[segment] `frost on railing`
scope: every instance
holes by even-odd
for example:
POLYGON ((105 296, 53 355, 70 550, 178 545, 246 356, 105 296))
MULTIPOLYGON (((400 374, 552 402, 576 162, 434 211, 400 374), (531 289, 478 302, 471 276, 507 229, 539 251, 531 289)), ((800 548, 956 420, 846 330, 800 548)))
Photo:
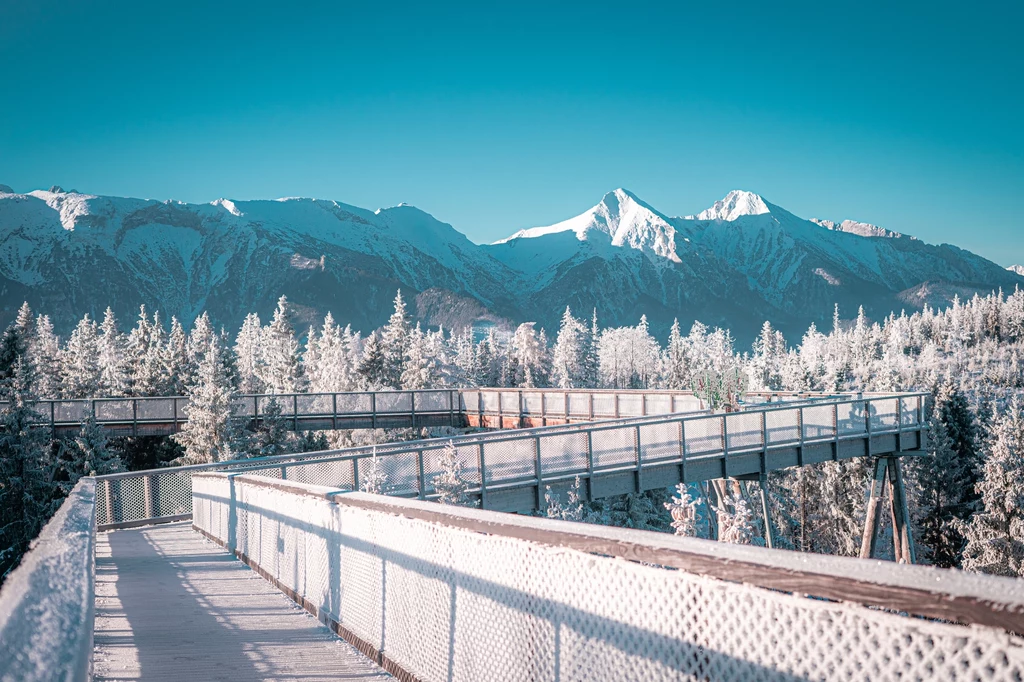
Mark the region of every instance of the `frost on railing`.
POLYGON ((92 660, 94 605, 95 481, 84 477, 77 485, 35 541, 17 569, 10 574, 0 594, 0 679, 4 682, 31 682, 48 680, 83 681, 88 680, 92 660))
POLYGON ((821 680, 825 679, 1020 680, 1024 674, 1024 640, 1012 633, 1024 630, 1024 589, 1017 581, 921 567, 731 545, 664 534, 518 516, 356 493, 335 493, 328 488, 253 477, 203 473, 195 478, 195 528, 226 546, 333 629, 400 678, 433 681, 598 679, 605 680, 821 680))

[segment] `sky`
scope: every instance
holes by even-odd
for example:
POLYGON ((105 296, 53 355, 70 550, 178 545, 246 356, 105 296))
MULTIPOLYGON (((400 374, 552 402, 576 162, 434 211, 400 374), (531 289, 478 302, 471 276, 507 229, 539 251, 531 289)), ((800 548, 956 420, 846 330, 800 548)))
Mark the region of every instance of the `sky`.
POLYGON ((443 3, 235 3, 0 0, 0 182, 21 192, 58 185, 90 193, 188 201, 313 196, 373 209, 409 202, 452 224, 476 242, 491 242, 524 227, 552 224, 587 210, 613 188, 625 187, 669 216, 697 213, 733 189, 747 189, 801 216, 867 221, 933 242, 950 242, 1006 265, 1024 261, 1024 93, 1024 54, 1019 39, 1024 3, 731 2, 443 3))

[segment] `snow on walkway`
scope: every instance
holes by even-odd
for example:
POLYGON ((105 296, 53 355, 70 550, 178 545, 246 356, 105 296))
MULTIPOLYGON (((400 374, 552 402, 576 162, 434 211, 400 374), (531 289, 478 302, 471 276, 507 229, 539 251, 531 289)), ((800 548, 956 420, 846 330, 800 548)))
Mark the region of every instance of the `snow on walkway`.
POLYGON ((198 682, 202 680, 383 680, 392 678, 226 551, 203 539, 185 523, 103 533, 97 535, 95 652, 94 667, 96 680, 166 680, 198 682))

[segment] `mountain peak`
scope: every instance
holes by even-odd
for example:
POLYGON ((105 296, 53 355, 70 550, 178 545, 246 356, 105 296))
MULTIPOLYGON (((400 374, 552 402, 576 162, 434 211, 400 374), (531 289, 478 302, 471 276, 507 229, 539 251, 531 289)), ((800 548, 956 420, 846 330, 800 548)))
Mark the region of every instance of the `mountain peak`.
POLYGON ((743 216, 766 214, 772 212, 762 197, 752 192, 740 190, 733 190, 727 194, 725 198, 717 202, 711 207, 695 216, 696 220, 713 220, 732 221, 743 216))
POLYGON ((1024 276, 1024 265, 1016 264, 1008 267, 1006 269, 1020 276, 1024 276))

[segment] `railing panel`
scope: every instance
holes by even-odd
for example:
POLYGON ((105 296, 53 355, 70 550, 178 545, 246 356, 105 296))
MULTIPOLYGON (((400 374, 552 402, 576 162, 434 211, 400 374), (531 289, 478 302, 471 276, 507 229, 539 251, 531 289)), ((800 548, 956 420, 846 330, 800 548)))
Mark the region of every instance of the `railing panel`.
POLYGON ((839 432, 841 436, 846 436, 856 434, 864 434, 867 430, 867 414, 865 408, 866 405, 864 401, 856 401, 837 405, 837 413, 839 432))
POLYGON ((96 417, 97 421, 130 421, 134 418, 133 404, 132 399, 124 399, 110 401, 106 400, 96 401, 96 417))
POLYGON ((346 394, 337 394, 337 406, 338 414, 366 414, 372 412, 372 399, 370 394, 360 393, 348 393, 346 394))
POLYGON ((643 407, 644 399, 641 394, 633 393, 624 393, 618 395, 619 413, 619 417, 644 416, 644 411, 643 407))
POLYGON ((808 440, 812 440, 835 437, 836 433, 834 425, 834 409, 832 405, 811 405, 803 408, 804 438, 808 440))
POLYGON ((759 448, 763 446, 761 423, 761 414, 756 412, 742 412, 725 415, 729 450, 737 450, 755 448, 759 448))
POLYGON ((587 435, 584 431, 560 435, 554 435, 540 438, 542 468, 542 472, 545 476, 568 472, 586 472, 588 463, 587 454, 587 435))
POLYGON ((329 394, 316 394, 314 395, 299 395, 294 397, 296 411, 298 416, 309 415, 309 416, 332 415, 334 410, 333 396, 329 394))
POLYGON ((899 417, 897 399, 872 399, 869 404, 870 416, 873 432, 894 431, 898 426, 898 421, 899 417))
POLYGON ((673 412, 672 401, 672 396, 667 394, 648 394, 646 398, 646 413, 650 415, 669 414, 673 412))
POLYGON ((543 393, 527 392, 523 392, 523 405, 524 413, 532 415, 540 415, 543 411, 543 393))
POLYGON ((419 392, 415 394, 415 406, 416 412, 441 412, 449 410, 449 399, 450 393, 447 391, 432 391, 428 392, 419 392))
POLYGON ((499 483, 504 481, 529 478, 535 474, 536 458, 535 439, 527 439, 490 442, 485 442, 484 447, 487 482, 492 483, 499 483))
POLYGON ((484 412, 498 413, 500 406, 499 402, 500 398, 500 394, 492 392, 482 392, 482 404, 484 412))
MULTIPOLYGON (((593 404, 594 416, 600 418, 612 418, 616 417, 616 412, 615 403, 616 405, 615 395, 610 393, 593 393, 593 404)), ((576 395, 570 395, 570 402, 571 408, 574 408, 574 399, 576 395)), ((581 401, 585 397, 584 395, 580 395, 581 401)), ((586 414, 585 410, 579 414, 586 414)), ((573 413, 577 414, 576 410, 573 409, 573 413)))
POLYGON ((412 409, 412 397, 410 393, 406 392, 378 392, 376 395, 376 411, 379 413, 409 413, 412 409))
POLYGON ((673 421, 644 425, 640 426, 641 459, 645 463, 650 463, 668 460, 679 461, 681 457, 681 450, 679 438, 679 422, 673 421))
MULTIPOLYGON (((75 422, 80 422, 87 418, 91 415, 91 406, 90 401, 69 400, 71 401, 53 401, 54 417, 54 421, 58 423, 75 422)), ((48 419, 49 415, 40 415, 48 419)))
POLYGON ((695 455, 708 454, 722 451, 724 446, 723 439, 723 415, 715 415, 686 421, 685 432, 687 455, 695 455))
POLYGON ((591 435, 594 463, 595 468, 635 463, 637 454, 636 445, 636 427, 626 427, 624 428, 595 430, 591 435))
POLYGON ((787 409, 785 410, 773 410, 765 412, 766 426, 769 445, 778 445, 798 442, 801 437, 801 430, 799 426, 799 409, 787 409))
MULTIPOLYGON (((138 399, 137 404, 137 415, 139 420, 146 420, 150 421, 163 420, 171 420, 174 418, 175 406, 175 398, 149 398, 145 399, 138 399)), ((183 409, 187 405, 187 401, 178 400, 179 409, 183 409)), ((178 417, 183 418, 186 412, 180 411, 178 417)))
POLYGON ((566 412, 566 398, 564 393, 553 393, 547 392, 543 394, 544 404, 544 410, 547 415, 560 415, 564 416, 566 412))
POLYGON ((590 414, 591 396, 593 396, 595 416, 599 413, 600 407, 607 403, 609 406, 614 404, 608 401, 608 397, 601 394, 573 393, 568 393, 570 416, 577 417, 588 417, 590 414))

